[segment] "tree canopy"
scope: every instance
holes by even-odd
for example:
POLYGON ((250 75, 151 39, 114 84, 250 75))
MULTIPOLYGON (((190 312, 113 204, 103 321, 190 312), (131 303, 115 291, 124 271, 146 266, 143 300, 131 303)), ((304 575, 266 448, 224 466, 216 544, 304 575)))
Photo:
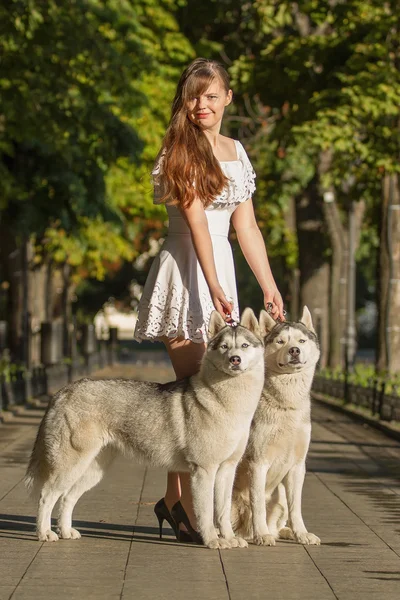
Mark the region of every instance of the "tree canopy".
MULTIPOLYGON (((288 282, 301 264, 306 277, 329 263, 334 273, 335 250, 323 203, 324 191, 333 192, 338 227, 346 228, 349 204, 362 200, 366 205, 358 254, 364 261, 364 277, 373 285, 376 249, 382 238, 379 229, 382 186, 387 177, 399 172, 400 137, 398 112, 400 103, 399 13, 397 0, 256 0, 246 3, 235 0, 211 0, 205 5, 189 0, 63 0, 14 0, 0 5, 0 201, 2 234, 14 236, 17 247, 20 239, 33 239, 35 246, 34 264, 39 266, 49 259, 55 264, 69 264, 75 283, 114 276, 119 270, 131 278, 135 259, 148 250, 149 240, 163 236, 165 208, 153 205, 150 172, 169 119, 171 101, 180 72, 195 55, 219 59, 230 71, 235 96, 224 120, 224 132, 243 141, 257 172, 256 212, 279 278, 288 282), (303 203, 308 203, 307 224, 317 235, 297 231, 303 203)), ((253 294, 245 275, 240 287, 253 294)))
POLYGON ((0 204, 3 222, 18 234, 35 234, 39 256, 52 251, 54 261, 68 261, 73 267, 83 266, 82 274, 104 278, 104 264, 133 258, 135 249, 132 243, 138 228, 131 218, 145 211, 151 213, 149 167, 159 147, 166 120, 174 77, 193 54, 190 45, 180 32, 174 16, 175 3, 171 0, 133 2, 121 1, 74 0, 67 2, 22 0, 0 5, 0 47, 2 74, 0 81, 0 153, 0 204))

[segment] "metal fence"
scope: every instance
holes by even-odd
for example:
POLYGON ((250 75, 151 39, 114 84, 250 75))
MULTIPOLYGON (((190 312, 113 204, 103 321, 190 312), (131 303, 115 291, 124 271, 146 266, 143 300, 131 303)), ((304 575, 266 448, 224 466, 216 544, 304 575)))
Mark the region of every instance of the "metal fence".
POLYGON ((396 394, 387 394, 385 391, 386 385, 384 381, 376 380, 372 381, 370 387, 352 384, 348 382, 330 379, 316 375, 313 384, 313 391, 330 396, 369 410, 373 416, 378 416, 381 420, 388 421, 400 421, 400 397, 396 394))
POLYGON ((81 377, 87 376, 93 371, 115 363, 117 359, 118 331, 114 328, 110 329, 108 339, 97 340, 93 324, 71 327, 69 332, 68 355, 63 354, 63 330, 58 322, 42 324, 40 344, 40 364, 26 364, 14 363, 8 358, 8 350, 4 346, 0 355, 4 367, 0 371, 0 413, 4 410, 10 410, 17 406, 25 405, 29 400, 54 393, 63 386, 81 377))

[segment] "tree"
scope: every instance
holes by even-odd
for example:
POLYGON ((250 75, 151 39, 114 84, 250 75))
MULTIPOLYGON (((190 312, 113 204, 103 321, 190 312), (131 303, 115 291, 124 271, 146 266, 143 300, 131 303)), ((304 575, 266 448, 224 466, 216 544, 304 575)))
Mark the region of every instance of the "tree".
MULTIPOLYGON (((263 108, 263 113, 258 112, 258 130, 263 135, 264 143, 277 151, 276 160, 264 159, 274 153, 270 151, 261 156, 256 150, 263 176, 280 195, 290 181, 291 187, 301 186, 294 198, 287 197, 286 204, 289 208, 294 200, 298 208, 299 254, 303 302, 320 298, 320 294, 304 294, 306 289, 327 289, 326 268, 330 269, 330 288, 337 299, 347 297, 342 283, 346 269, 346 216, 352 202, 366 203, 366 222, 374 229, 373 216, 380 201, 376 196, 383 174, 396 168, 398 156, 398 124, 392 121, 398 111, 398 16, 395 2, 311 0, 293 3, 274 0, 262 0, 245 4, 227 0, 213 5, 213 19, 209 18, 209 7, 195 18, 200 30, 208 22, 198 44, 207 49, 206 42, 212 39, 211 51, 218 54, 229 64, 240 99, 237 118, 248 123, 252 113, 252 99, 263 108), (310 215, 321 215, 314 224, 322 234, 316 248, 310 245, 310 236, 301 234, 303 227, 307 232, 313 221, 300 221, 306 213, 300 209, 306 205, 312 206, 310 215), (296 148, 307 162, 307 167, 298 178, 286 161, 296 148), (324 191, 334 190, 335 204, 328 207, 323 201, 324 191), (328 150, 331 156, 329 168, 324 168, 324 154, 328 150), (313 266, 317 256, 325 267, 313 266)), ((345 312, 347 308, 341 300, 341 312, 335 300, 330 307, 330 364, 337 364, 343 357, 339 341, 344 335, 345 312)), ((369 237, 370 252, 374 252, 377 235, 373 232, 363 237, 363 252, 369 237)), ((270 205, 269 201, 273 193, 267 198, 258 198, 265 212, 270 205)), ((250 147, 258 145, 253 130, 248 138, 250 147)))
MULTIPOLYGON (((144 150, 141 122, 146 113, 152 115, 156 124, 164 118, 165 109, 161 98, 158 108, 150 109, 146 87, 153 80, 155 97, 171 86, 169 79, 179 63, 190 53, 190 46, 179 32, 173 16, 173 0, 131 2, 84 0, 65 2, 23 0, 0 8, 0 50, 2 57, 0 120, 0 195, 2 239, 2 275, 10 281, 10 316, 15 326, 14 350, 21 335, 21 303, 18 298, 27 298, 28 294, 12 276, 15 265, 10 264, 9 255, 18 256, 23 269, 42 258, 44 263, 56 265, 61 258, 76 271, 73 275, 103 277, 105 264, 132 257, 134 252, 128 247, 137 229, 129 224, 129 200, 112 197, 112 176, 107 180, 111 165, 116 163, 127 179, 144 156, 149 162, 151 149, 144 150), (33 233, 41 252, 30 260, 28 247, 33 233), (168 66, 168 54, 174 64, 168 66), (53 256, 47 260, 51 248, 53 256)), ((151 132, 155 141, 159 126, 151 132)), ((22 279, 28 286, 29 276, 22 279)))

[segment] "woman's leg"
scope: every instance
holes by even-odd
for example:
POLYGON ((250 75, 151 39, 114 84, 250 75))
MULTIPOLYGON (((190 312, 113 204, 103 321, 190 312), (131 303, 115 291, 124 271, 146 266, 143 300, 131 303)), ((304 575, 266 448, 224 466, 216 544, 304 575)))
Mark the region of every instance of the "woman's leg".
MULTIPOLYGON (((181 379, 192 375, 199 371, 200 363, 206 347, 204 343, 197 343, 181 338, 164 338, 164 344, 165 344, 175 372, 177 379, 181 379)), ((196 528, 196 521, 193 510, 191 490, 189 473, 177 473, 169 472, 167 479, 167 488, 164 499, 169 511, 179 499, 183 507, 186 512, 193 527, 196 528)))

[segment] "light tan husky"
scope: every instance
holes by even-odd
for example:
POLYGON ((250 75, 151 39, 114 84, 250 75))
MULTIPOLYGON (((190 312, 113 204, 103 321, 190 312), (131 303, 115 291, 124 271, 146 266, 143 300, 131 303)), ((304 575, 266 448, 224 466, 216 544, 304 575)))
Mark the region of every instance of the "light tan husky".
POLYGON ((72 526, 72 512, 81 495, 99 482, 116 454, 127 453, 137 461, 175 471, 191 472, 194 507, 200 535, 205 545, 211 548, 245 547, 248 543, 234 535, 230 520, 232 488, 236 466, 246 447, 251 422, 261 394, 264 378, 264 347, 257 320, 250 309, 245 309, 239 326, 229 327, 215 310, 212 315, 209 328, 210 340, 198 374, 180 381, 164 384, 124 380, 81 380, 60 390, 52 400, 40 426, 26 477, 26 483, 38 496, 37 534, 40 541, 77 538, 81 535, 72 526), (51 530, 51 512, 59 500, 58 534, 51 530), (220 538, 213 524, 214 488, 216 521, 220 531, 220 538))
POLYGON ((232 509, 232 519, 235 532, 259 545, 274 545, 277 538, 293 539, 304 544, 320 544, 320 538, 308 532, 303 521, 301 507, 302 490, 305 474, 305 462, 309 446, 311 431, 310 408, 310 391, 316 365, 320 355, 318 343, 309 310, 305 306, 300 322, 277 323, 263 310, 260 316, 260 329, 267 332, 265 340, 265 382, 261 398, 252 423, 247 448, 237 471, 234 487, 232 509), (289 527, 284 527, 287 520, 289 527))

